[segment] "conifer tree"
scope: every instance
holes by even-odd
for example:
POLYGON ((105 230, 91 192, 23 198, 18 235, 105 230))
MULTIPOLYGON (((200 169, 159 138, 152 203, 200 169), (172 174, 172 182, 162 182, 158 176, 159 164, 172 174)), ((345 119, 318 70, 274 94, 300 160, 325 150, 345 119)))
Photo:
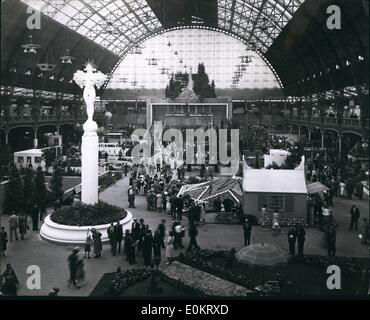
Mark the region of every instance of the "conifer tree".
POLYGON ((6 211, 9 213, 23 209, 24 190, 23 181, 20 174, 18 169, 14 166, 13 165, 10 169, 8 187, 7 186, 6 199, 6 211))

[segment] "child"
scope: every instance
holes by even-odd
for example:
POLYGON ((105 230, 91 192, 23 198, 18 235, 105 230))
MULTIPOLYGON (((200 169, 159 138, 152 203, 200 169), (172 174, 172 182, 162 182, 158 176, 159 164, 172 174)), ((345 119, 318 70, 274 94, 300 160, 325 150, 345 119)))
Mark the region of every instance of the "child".
POLYGON ((90 253, 91 249, 92 239, 89 233, 90 230, 88 230, 88 231, 85 243, 85 248, 84 259, 86 259, 86 255, 89 260, 90 258, 90 253))

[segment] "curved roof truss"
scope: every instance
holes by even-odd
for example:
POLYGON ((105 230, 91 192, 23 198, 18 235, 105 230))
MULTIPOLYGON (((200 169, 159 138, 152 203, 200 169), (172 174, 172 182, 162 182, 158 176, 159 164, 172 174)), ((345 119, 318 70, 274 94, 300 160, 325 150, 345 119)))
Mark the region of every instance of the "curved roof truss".
MULTIPOLYGON (((120 56, 126 48, 151 34, 164 29, 161 23, 145 0, 21 0, 23 2, 102 46, 120 56)), ((304 1, 300 0, 217 0, 218 12, 218 28, 233 33, 250 42, 256 43, 261 52, 265 52, 292 17, 294 13, 304 1)))

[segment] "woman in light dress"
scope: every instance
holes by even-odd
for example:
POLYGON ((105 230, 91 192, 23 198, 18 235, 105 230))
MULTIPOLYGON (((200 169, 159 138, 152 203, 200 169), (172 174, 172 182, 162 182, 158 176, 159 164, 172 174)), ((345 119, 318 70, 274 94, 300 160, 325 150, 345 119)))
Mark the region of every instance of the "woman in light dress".
POLYGON ((345 198, 346 196, 346 186, 345 182, 341 181, 340 184, 340 197, 345 198))
POLYGON ((161 212, 163 207, 162 196, 159 192, 156 196, 156 207, 158 212, 161 212))
POLYGON ((167 215, 171 215, 171 204, 170 197, 168 194, 166 197, 166 211, 167 215))
POLYGON ((174 238, 173 233, 174 232, 170 231, 165 243, 166 247, 166 253, 167 261, 168 259, 167 265, 169 265, 173 262, 174 254, 174 238))

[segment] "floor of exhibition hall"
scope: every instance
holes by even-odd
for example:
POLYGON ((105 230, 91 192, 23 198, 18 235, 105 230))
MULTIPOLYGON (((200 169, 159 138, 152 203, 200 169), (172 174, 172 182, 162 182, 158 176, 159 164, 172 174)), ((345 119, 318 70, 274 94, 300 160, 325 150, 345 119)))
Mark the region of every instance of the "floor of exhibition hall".
MULTIPOLYGON (((132 267, 128 264, 122 253, 113 257, 110 252, 109 244, 104 245, 101 259, 85 259, 86 280, 79 290, 68 286, 67 280, 69 276, 67 258, 74 246, 58 246, 40 240, 38 232, 29 231, 24 240, 19 240, 8 244, 7 256, 1 258, 1 270, 8 263, 12 264, 17 274, 20 284, 18 295, 23 296, 31 295, 44 296, 54 287, 60 288, 60 296, 88 296, 95 287, 104 274, 114 272, 119 265, 123 270, 144 265, 141 256, 137 258, 138 264, 132 267), (41 271, 41 290, 29 290, 26 285, 27 277, 28 279, 27 268, 32 265, 39 266, 41 271)), ((337 256, 356 257, 364 258, 368 257, 368 245, 362 245, 357 232, 348 230, 349 220, 349 211, 353 201, 339 198, 335 198, 333 213, 338 226, 337 231, 337 256)), ((238 250, 243 247, 243 228, 239 225, 229 225, 208 223, 199 227, 198 243, 202 248, 223 250, 234 248, 238 250)), ((171 217, 166 217, 164 213, 146 211, 146 200, 144 196, 136 196, 135 208, 130 209, 134 218, 143 218, 152 230, 165 218, 168 228, 172 221, 171 217)), ((128 177, 124 177, 111 187, 100 194, 100 199, 112 204, 127 208, 127 201, 128 177)), ((252 232, 251 243, 263 243, 273 244, 282 249, 289 252, 286 234, 288 228, 283 228, 284 233, 274 237, 271 230, 264 230, 257 225, 252 232)), ((306 228, 305 255, 328 255, 324 243, 324 233, 316 228, 306 228)), ((363 217, 369 210, 368 200, 355 200, 363 217)), ((161 269, 172 268, 174 266, 166 266, 164 249, 163 248, 161 269)), ((7 226, 7 217, 1 216, 1 225, 7 226)), ((184 242, 185 249, 188 243, 188 237, 185 237, 184 242)), ((187 227, 187 218, 185 217, 182 222, 187 227)), ((176 250, 176 255, 186 250, 176 250)))

